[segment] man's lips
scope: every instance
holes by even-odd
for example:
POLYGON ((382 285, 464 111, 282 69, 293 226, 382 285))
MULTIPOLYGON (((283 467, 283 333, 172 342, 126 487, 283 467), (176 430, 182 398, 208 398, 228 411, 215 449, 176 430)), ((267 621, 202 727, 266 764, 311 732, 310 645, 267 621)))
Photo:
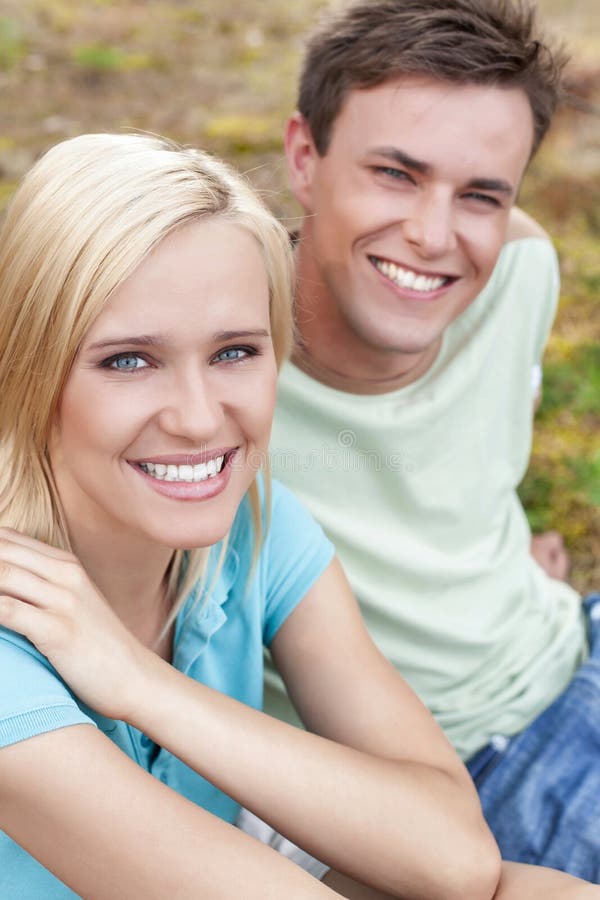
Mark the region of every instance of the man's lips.
POLYGON ((428 272, 405 266, 391 260, 373 255, 369 255, 368 259, 377 271, 396 286, 412 293, 425 295, 432 294, 446 287, 457 280, 457 276, 448 273, 428 272))

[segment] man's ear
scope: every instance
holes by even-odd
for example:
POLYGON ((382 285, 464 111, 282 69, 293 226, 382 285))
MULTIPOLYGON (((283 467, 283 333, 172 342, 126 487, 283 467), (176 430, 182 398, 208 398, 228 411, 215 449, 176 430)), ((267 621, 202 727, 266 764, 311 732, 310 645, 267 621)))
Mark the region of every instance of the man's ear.
POLYGON ((295 112, 288 122, 285 135, 285 148, 288 176, 291 188, 297 200, 307 212, 312 212, 312 188, 315 170, 315 165, 318 155, 307 120, 299 112, 295 112))

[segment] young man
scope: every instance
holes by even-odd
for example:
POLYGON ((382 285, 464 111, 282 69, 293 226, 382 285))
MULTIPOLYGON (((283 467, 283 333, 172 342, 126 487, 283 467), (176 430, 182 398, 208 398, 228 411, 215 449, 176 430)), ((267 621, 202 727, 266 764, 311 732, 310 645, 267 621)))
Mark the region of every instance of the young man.
MULTIPOLYGON (((558 273, 555 252, 542 229, 513 207, 525 168, 547 130, 559 93, 564 56, 536 34, 531 9, 511 0, 364 0, 327 21, 310 40, 301 78, 298 109, 287 127, 286 150, 292 189, 306 213, 296 247, 298 346, 282 377, 272 448, 273 472, 303 498, 336 544, 375 641, 432 710, 470 769, 504 858, 553 866, 600 882, 600 689, 600 602, 583 604, 566 582, 551 578, 530 554, 530 532, 515 490, 529 462, 532 410, 531 372, 542 355, 557 303, 558 273)), ((292 719, 279 682, 267 673, 266 710, 292 719)))

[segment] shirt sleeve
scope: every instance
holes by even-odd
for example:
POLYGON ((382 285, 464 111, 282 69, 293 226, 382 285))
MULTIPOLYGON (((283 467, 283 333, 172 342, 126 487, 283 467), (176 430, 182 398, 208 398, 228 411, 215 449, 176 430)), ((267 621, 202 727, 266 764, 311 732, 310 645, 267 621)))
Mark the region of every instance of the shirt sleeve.
POLYGON ((531 386, 532 396, 534 400, 537 398, 541 390, 543 379, 543 373, 541 363, 535 363, 532 369, 531 378, 531 386))
POLYGON ((48 661, 23 637, 0 627, 0 747, 7 746, 37 735, 75 724, 95 724, 79 707, 73 696, 48 661))
POLYGON ((278 482, 273 481, 271 519, 261 560, 265 573, 266 594, 263 627, 263 641, 268 648, 282 624, 331 562, 335 553, 334 547, 310 513, 290 491, 278 482))
POLYGON ((531 341, 531 355, 532 365, 540 363, 557 312, 560 290, 560 275, 557 254, 553 245, 547 238, 529 237, 511 242, 506 248, 506 273, 517 302, 523 306, 524 320, 528 327, 531 341))
POLYGON ((560 291, 560 273, 558 259, 554 246, 547 240, 539 239, 537 249, 539 256, 539 263, 536 268, 540 282, 540 291, 542 298, 540 306, 539 317, 537 321, 535 357, 536 362, 540 362, 554 322, 558 306, 560 291))

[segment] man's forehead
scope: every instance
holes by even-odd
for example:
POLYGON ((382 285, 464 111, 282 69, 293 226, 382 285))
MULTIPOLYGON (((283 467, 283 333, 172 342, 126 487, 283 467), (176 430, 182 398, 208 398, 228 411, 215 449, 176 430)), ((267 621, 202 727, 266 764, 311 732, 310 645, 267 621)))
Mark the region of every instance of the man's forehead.
POLYGON ((420 74, 391 79, 373 87, 355 88, 349 91, 332 128, 332 143, 342 143, 349 153, 364 154, 386 148, 390 157, 397 150, 399 163, 403 155, 413 160, 416 171, 424 170, 443 154, 445 140, 450 150, 468 155, 469 144, 479 143, 478 150, 488 149, 501 157, 511 156, 511 150, 521 156, 524 148, 528 160, 533 140, 533 116, 529 100, 524 90, 471 83, 455 83, 420 74))
POLYGON ((485 96, 486 104, 499 105, 507 93, 513 93, 520 96, 530 106, 526 91, 520 87, 509 87, 471 81, 463 81, 457 82, 438 78, 425 73, 407 73, 402 75, 391 77, 375 85, 351 87, 345 94, 334 123, 348 111, 358 107, 362 112, 378 106, 387 105, 400 111, 404 108, 411 109, 414 104, 419 105, 423 102, 432 106, 437 105, 435 111, 437 115, 444 116, 443 106, 449 99, 454 104, 463 104, 467 107, 472 107, 474 95, 485 96))

